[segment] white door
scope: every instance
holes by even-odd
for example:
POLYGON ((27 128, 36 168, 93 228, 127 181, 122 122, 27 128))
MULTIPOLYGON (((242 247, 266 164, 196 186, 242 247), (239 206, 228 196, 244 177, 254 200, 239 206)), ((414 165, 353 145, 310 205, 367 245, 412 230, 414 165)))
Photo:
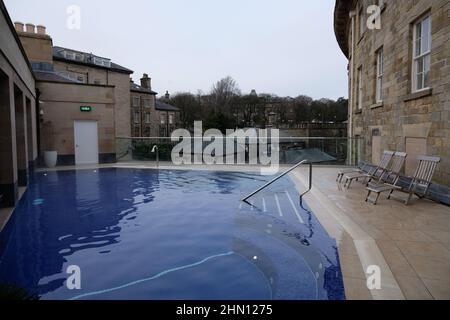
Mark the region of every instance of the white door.
POLYGON ((98 130, 96 121, 74 121, 75 152, 75 161, 77 165, 88 164, 98 164, 99 160, 98 145, 98 130))

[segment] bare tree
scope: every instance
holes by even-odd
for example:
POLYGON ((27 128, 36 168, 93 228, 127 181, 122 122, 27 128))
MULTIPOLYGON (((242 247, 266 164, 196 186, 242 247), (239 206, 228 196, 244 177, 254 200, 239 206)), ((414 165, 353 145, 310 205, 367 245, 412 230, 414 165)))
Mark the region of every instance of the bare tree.
POLYGON ((241 92, 235 80, 231 77, 227 76, 214 84, 211 90, 210 96, 215 112, 220 112, 228 115, 231 111, 234 101, 236 97, 241 95, 241 92))

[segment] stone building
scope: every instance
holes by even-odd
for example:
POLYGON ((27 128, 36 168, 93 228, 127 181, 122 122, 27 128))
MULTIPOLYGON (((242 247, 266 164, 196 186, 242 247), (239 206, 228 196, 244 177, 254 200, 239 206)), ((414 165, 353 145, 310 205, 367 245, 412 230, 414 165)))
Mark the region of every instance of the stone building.
POLYGON ((149 78, 148 74, 144 74, 139 85, 135 84, 132 80, 130 81, 131 99, 131 131, 133 137, 169 137, 173 131, 179 127, 180 121, 180 109, 167 103, 170 98, 170 96, 167 91, 163 99, 157 100, 156 97, 157 93, 151 90, 151 78, 149 78))
POLYGON ((157 137, 159 133, 159 115, 155 108, 157 92, 152 91, 151 84, 151 78, 149 78, 148 74, 144 74, 139 85, 130 80, 131 100, 131 132, 133 137, 157 137))
POLYGON ((36 111, 36 102, 35 79, 24 49, 16 33, 12 22, 3 2, 0 1, 0 118, 0 208, 9 207, 14 207, 18 200, 21 187, 26 187, 28 183, 29 172, 33 167, 38 154, 36 111))
POLYGON ((170 95, 167 90, 164 98, 160 99, 156 101, 155 108, 157 112, 159 121, 159 137, 170 137, 173 131, 180 127, 180 108, 173 106, 168 103, 170 99, 170 95))
POLYGON ((49 151, 58 151, 58 165, 88 164, 95 163, 110 163, 116 161, 116 136, 130 136, 130 96, 129 77, 132 71, 116 64, 107 59, 91 54, 59 47, 54 47, 52 39, 46 32, 46 27, 27 24, 25 29, 22 23, 16 23, 15 28, 30 62, 36 79, 36 85, 39 104, 40 124, 40 154, 49 151))
POLYGON ((349 61, 349 137, 364 137, 366 159, 378 163, 382 150, 387 149, 407 152, 406 174, 412 174, 416 165, 416 156, 421 155, 431 155, 440 156, 442 160, 434 177, 438 183, 450 185, 450 2, 446 0, 406 0, 398 1, 388 0, 380 1, 366 0, 352 1, 336 0, 334 28, 339 45, 349 61), (380 14, 378 19, 373 7, 374 1, 378 6, 380 14))

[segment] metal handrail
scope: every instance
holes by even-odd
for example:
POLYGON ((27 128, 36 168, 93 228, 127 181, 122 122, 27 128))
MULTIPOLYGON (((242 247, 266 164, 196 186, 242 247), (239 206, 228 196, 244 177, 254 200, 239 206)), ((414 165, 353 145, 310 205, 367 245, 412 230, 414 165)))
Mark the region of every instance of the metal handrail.
MULTIPOLYGON (((242 199, 243 202, 249 202, 247 200, 255 195, 272 184, 291 172, 300 166, 306 163, 308 163, 308 160, 303 160, 295 165, 285 172, 281 174, 253 192, 247 196, 242 199)), ((300 200, 302 203, 302 200, 303 196, 307 194, 312 188, 312 163, 309 163, 310 168, 309 177, 309 189, 300 195, 300 200)))

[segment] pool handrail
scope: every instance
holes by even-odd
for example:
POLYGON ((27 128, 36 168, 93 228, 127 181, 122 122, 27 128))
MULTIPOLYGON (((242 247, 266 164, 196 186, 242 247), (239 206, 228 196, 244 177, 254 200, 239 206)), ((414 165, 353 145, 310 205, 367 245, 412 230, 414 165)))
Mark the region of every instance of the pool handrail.
MULTIPOLYGON (((247 200, 266 188, 275 182, 291 172, 300 166, 308 163, 308 160, 305 159, 295 165, 283 173, 273 179, 264 185, 245 197, 240 201, 242 201, 248 203, 248 201, 247 200)), ((310 170, 309 175, 309 187, 307 191, 303 192, 300 196, 300 200, 302 203, 302 200, 303 196, 307 194, 312 188, 312 164, 313 163, 309 162, 310 170)))

